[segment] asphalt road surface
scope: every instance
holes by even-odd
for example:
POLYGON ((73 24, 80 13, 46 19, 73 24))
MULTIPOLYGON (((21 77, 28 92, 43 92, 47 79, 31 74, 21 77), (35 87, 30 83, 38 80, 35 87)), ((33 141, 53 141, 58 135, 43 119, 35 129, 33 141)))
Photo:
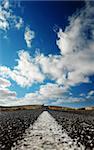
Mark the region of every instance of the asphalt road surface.
POLYGON ((26 129, 25 133, 23 134, 23 138, 20 140, 18 140, 17 145, 15 142, 14 146, 12 146, 11 150, 85 150, 85 148, 79 141, 79 146, 76 140, 75 141, 71 138, 68 135, 64 129, 62 131, 62 126, 59 124, 58 123, 51 114, 47 111, 43 111, 39 116, 35 122, 34 121, 33 125, 30 125, 30 127, 26 129))

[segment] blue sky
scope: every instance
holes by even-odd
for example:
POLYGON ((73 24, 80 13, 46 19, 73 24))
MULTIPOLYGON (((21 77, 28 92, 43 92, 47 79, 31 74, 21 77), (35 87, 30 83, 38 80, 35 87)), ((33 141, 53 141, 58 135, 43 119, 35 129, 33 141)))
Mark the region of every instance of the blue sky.
POLYGON ((0 2, 0 105, 17 105, 36 104, 55 105, 71 107, 81 107, 94 105, 94 26, 94 4, 92 1, 88 2, 82 1, 45 1, 47 2, 39 1, 12 1, 4 0, 0 2))

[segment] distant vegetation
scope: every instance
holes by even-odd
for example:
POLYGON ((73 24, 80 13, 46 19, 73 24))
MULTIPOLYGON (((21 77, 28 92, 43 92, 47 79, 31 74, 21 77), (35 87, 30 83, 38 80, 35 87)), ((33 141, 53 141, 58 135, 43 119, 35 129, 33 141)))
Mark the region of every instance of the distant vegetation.
POLYGON ((67 107, 55 106, 51 106, 37 105, 24 105, 22 106, 14 106, 10 107, 6 106, 0 106, 0 111, 11 111, 22 110, 26 110, 39 109, 43 109, 56 110, 94 110, 94 107, 90 107, 80 108, 71 108, 67 107))

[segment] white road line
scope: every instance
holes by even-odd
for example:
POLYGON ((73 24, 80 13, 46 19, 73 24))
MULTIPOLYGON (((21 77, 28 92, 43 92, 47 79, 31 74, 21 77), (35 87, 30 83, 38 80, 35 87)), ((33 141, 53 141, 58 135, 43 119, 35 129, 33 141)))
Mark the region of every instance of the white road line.
POLYGON ((84 150, 84 147, 79 143, 80 146, 78 148, 76 140, 74 143, 73 140, 63 131, 62 133, 62 128, 55 120, 47 111, 44 111, 38 118, 33 125, 34 126, 31 126, 27 129, 25 134, 24 135, 24 139, 19 141, 17 146, 16 144, 15 147, 12 147, 11 150, 84 150))

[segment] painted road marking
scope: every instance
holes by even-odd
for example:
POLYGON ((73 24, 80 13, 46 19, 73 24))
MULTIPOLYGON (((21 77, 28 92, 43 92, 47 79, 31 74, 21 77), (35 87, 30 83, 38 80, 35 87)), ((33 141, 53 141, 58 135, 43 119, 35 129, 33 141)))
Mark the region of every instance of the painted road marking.
POLYGON ((60 126, 57 122, 51 115, 48 111, 44 111, 38 118, 33 125, 30 126, 26 131, 22 140, 18 141, 18 145, 15 145, 15 147, 12 147, 11 150, 82 150, 86 149, 79 143, 79 147, 77 146, 77 142, 75 141, 74 143, 73 141, 67 134, 65 131, 62 131, 62 126, 60 126))

